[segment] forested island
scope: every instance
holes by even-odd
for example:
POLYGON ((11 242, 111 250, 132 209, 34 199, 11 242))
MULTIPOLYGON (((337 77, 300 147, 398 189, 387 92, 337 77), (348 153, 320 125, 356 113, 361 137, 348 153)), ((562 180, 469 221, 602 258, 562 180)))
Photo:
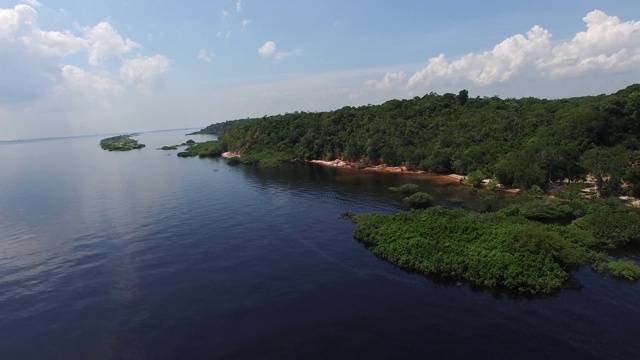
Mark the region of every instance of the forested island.
POLYGON ((130 134, 128 135, 121 135, 107 138, 100 140, 100 146, 103 150, 114 151, 129 151, 135 149, 141 149, 145 147, 145 145, 138 142, 139 141, 131 138, 137 134, 130 134))
MULTIPOLYGON (((467 90, 441 95, 433 93, 407 100, 391 100, 376 106, 347 107, 329 112, 298 112, 225 123, 219 140, 206 146, 238 155, 240 163, 273 166, 290 161, 338 160, 360 168, 374 165, 399 167, 408 171, 417 170, 438 174, 458 174, 475 187, 483 183, 523 189, 525 193, 496 211, 453 210, 431 206, 430 195, 420 192, 407 196, 406 202, 414 210, 394 215, 365 214, 348 216, 357 223, 353 236, 382 258, 402 267, 428 274, 441 275, 486 286, 494 286, 532 293, 557 291, 567 283, 572 269, 586 264, 601 273, 632 281, 640 279, 640 266, 610 251, 640 245, 640 214, 622 203, 617 197, 639 197, 640 190, 640 85, 635 84, 613 94, 553 100, 530 98, 469 97, 467 90)), ((397 192, 417 192, 415 186, 408 185, 397 192)))

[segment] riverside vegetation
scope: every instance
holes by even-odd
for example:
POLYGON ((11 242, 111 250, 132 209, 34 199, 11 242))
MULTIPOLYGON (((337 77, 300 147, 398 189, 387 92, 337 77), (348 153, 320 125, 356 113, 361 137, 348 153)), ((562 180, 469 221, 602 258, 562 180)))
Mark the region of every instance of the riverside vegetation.
POLYGON ((498 97, 472 98, 465 89, 456 94, 431 94, 404 100, 391 100, 376 106, 347 107, 329 112, 298 112, 226 123, 220 141, 225 149, 239 153, 243 163, 270 166, 294 160, 336 159, 367 164, 384 164, 437 173, 456 173, 475 178, 493 178, 501 184, 526 190, 536 186, 545 190, 549 183, 563 180, 578 181, 592 173, 602 196, 624 194, 640 196, 640 169, 637 165, 640 147, 640 85, 636 84, 610 95, 589 96, 566 99, 548 100, 534 98, 504 99, 498 97))
POLYGON ((357 224, 353 235, 380 257, 404 268, 465 280, 480 285, 504 287, 524 292, 545 293, 557 291, 568 281, 572 269, 586 264, 601 273, 633 281, 640 279, 640 267, 631 260, 617 259, 608 253, 613 249, 623 249, 640 241, 640 215, 624 206, 612 196, 626 195, 640 196, 640 85, 635 84, 613 94, 553 100, 531 98, 503 99, 497 97, 471 98, 466 90, 440 95, 433 93, 407 100, 391 100, 376 106, 347 107, 329 112, 298 112, 225 123, 219 127, 224 130, 216 147, 241 154, 239 162, 269 167, 294 160, 337 159, 364 164, 383 164, 436 173, 455 173, 465 175, 472 184, 478 185, 487 177, 494 188, 497 183, 526 190, 525 194, 503 207, 485 207, 493 211, 452 210, 432 206, 431 196, 410 185, 391 190, 407 195, 405 203, 416 209, 394 215, 367 214, 353 217, 357 224), (598 194, 587 200, 579 193, 588 174, 594 177, 598 194), (562 199, 539 198, 550 185, 563 183, 562 199))
POLYGON ((130 138, 136 134, 130 134, 128 135, 121 135, 107 138, 100 140, 100 146, 103 150, 114 151, 129 151, 135 149, 141 149, 145 147, 145 145, 140 143, 137 140, 130 138))
MULTIPOLYGON (((557 291, 570 280, 570 271, 580 266, 589 266, 603 274, 630 281, 640 280, 640 266, 629 260, 621 260, 609 255, 610 251, 640 244, 640 215, 613 199, 555 198, 541 198, 524 195, 510 198, 507 205, 496 212, 481 212, 469 210, 452 210, 437 206, 421 210, 426 204, 406 201, 413 209, 408 212, 393 215, 367 214, 357 216, 353 214, 344 215, 357 223, 353 234, 355 238, 369 248, 379 257, 400 267, 433 275, 444 276, 485 286, 506 288, 526 293, 548 293, 557 291)), ((416 192, 405 200, 422 193, 416 192)))
POLYGON ((185 147, 184 151, 178 152, 176 156, 183 157, 213 157, 221 155, 224 150, 222 145, 219 141, 215 140, 207 141, 198 143, 191 139, 189 139, 184 143, 177 145, 163 146, 157 150, 176 150, 181 147, 185 147))

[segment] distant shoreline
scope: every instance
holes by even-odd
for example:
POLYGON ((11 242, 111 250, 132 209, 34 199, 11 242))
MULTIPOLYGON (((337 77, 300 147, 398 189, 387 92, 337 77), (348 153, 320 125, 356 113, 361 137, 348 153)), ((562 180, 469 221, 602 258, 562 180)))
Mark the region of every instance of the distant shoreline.
POLYGON ((66 136, 48 137, 32 138, 20 139, 4 140, 0 140, 0 144, 21 143, 35 142, 56 140, 60 140, 80 138, 100 137, 133 134, 136 136, 141 134, 162 132, 179 131, 198 129, 199 128, 179 128, 177 129, 173 129, 151 130, 147 131, 127 132, 116 132, 112 133, 92 134, 74 135, 66 136))

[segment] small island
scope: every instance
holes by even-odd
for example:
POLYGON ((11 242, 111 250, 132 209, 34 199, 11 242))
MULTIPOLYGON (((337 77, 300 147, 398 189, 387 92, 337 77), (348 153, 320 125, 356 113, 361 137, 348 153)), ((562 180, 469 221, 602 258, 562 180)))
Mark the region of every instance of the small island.
POLYGON ((129 151, 135 149, 141 149, 145 147, 145 144, 140 143, 136 140, 130 137, 138 135, 136 134, 130 134, 128 135, 120 135, 108 138, 102 139, 100 142, 100 146, 103 150, 112 151, 129 151))

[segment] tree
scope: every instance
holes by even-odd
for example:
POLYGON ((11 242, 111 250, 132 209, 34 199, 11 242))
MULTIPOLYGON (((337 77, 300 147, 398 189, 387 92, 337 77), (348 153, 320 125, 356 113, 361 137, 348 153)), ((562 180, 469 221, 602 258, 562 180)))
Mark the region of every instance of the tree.
POLYGON ((631 165, 630 160, 630 152, 622 147, 609 148, 605 147, 596 147, 587 151, 583 154, 581 164, 596 178, 596 182, 600 196, 606 197, 618 194, 621 192, 622 178, 627 172, 631 165))
POLYGON ((469 96, 468 91, 465 89, 464 89, 460 91, 456 98, 457 98, 458 102, 461 106, 463 106, 467 103, 469 96))

